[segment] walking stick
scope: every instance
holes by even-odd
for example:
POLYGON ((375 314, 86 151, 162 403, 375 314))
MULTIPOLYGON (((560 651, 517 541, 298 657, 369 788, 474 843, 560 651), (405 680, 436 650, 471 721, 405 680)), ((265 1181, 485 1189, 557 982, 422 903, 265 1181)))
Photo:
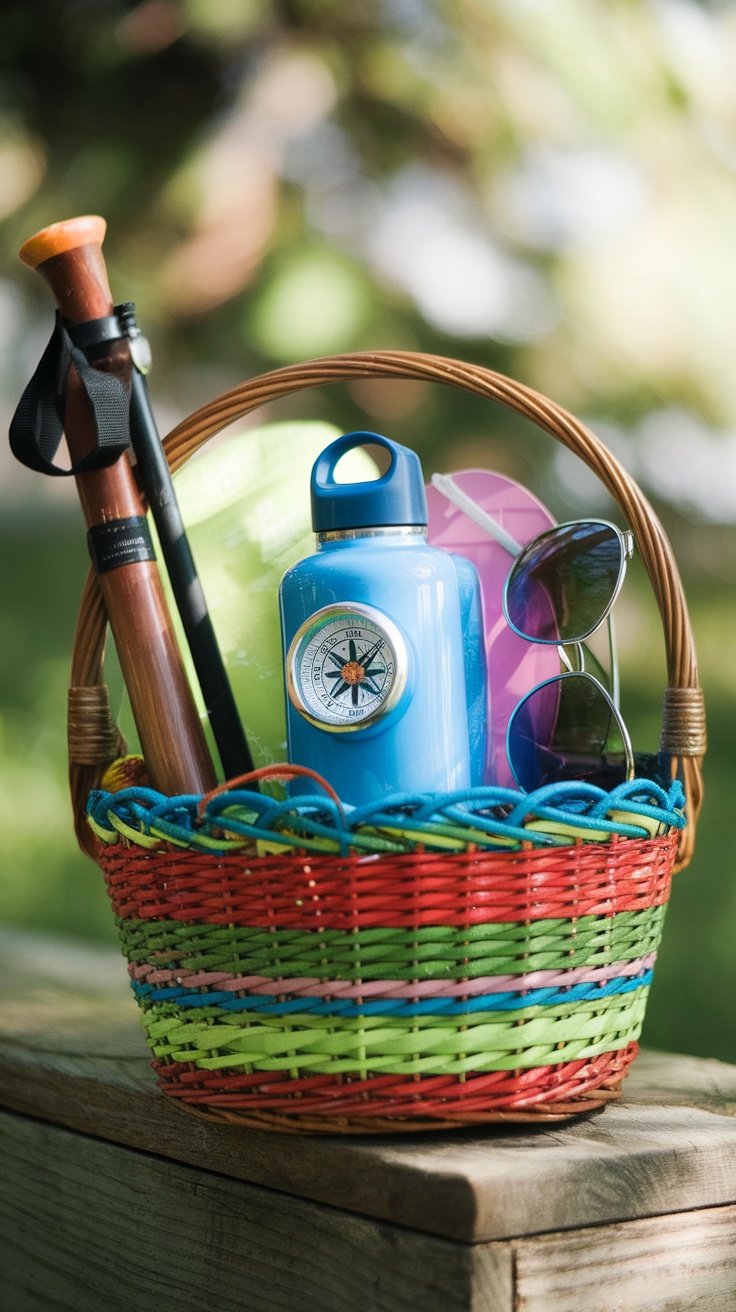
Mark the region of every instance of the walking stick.
POLYGON ((125 451, 129 438, 128 392, 132 370, 130 344, 116 321, 101 244, 107 227, 103 219, 90 216, 53 225, 30 238, 20 251, 22 261, 40 273, 53 293, 58 309, 56 332, 36 374, 23 396, 11 426, 11 445, 16 455, 32 468, 54 474, 65 473, 52 463, 63 426, 88 532, 88 542, 152 786, 167 795, 206 792, 215 785, 216 775, 168 613, 145 519, 145 507, 125 451), (54 359, 62 352, 62 368, 54 377, 54 359))

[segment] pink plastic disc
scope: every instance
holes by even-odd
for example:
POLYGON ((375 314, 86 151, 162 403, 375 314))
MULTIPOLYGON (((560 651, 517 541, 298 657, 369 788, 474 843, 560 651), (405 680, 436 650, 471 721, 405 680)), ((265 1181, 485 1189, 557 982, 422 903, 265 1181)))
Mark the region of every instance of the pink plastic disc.
MULTIPOLYGON (((481 581, 489 691, 490 727, 485 782, 516 788, 506 757, 506 734, 509 718, 520 699, 535 685, 559 673, 560 665, 556 647, 530 642, 517 636, 506 623, 502 607, 504 585, 514 557, 512 551, 495 539, 430 483, 427 488, 429 516, 428 539, 431 545, 462 555, 475 565, 481 581)), ((544 505, 525 487, 504 475, 485 470, 468 470, 452 474, 452 482, 498 525, 520 548, 556 522, 544 505)))

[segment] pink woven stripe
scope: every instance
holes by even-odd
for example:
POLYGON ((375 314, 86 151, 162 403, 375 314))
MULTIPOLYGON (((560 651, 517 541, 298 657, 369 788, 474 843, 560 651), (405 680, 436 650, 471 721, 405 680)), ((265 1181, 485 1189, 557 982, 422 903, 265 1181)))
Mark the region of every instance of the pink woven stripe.
POLYGON ((563 988, 583 983, 597 983, 620 977, 635 976, 653 967, 656 957, 654 952, 634 960, 614 963, 599 967, 583 967, 564 970, 542 970, 521 974, 482 977, 467 981, 447 980, 406 981, 402 980, 382 980, 357 983, 346 981, 327 981, 310 977, 281 978, 277 979, 260 976, 235 976, 231 973, 180 969, 156 969, 147 964, 131 965, 129 969, 133 979, 157 986, 180 984, 186 987, 250 993, 350 999, 355 998, 417 999, 423 997, 471 996, 554 987, 563 988))

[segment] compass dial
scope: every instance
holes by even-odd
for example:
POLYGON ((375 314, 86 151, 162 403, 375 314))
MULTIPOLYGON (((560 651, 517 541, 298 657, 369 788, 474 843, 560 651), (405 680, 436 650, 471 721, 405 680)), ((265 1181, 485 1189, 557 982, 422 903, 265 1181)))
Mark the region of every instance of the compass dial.
POLYGON ((327 606, 316 612, 299 628, 291 644, 287 658, 287 688, 290 699, 300 713, 311 723, 334 732, 355 730, 377 721, 396 705, 406 685, 408 662, 406 644, 396 625, 383 614, 371 607, 353 604, 327 606))

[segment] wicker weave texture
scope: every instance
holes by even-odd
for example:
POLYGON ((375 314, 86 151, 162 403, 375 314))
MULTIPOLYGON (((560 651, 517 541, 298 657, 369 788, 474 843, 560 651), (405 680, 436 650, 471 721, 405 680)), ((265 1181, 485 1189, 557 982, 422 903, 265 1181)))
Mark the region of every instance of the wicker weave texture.
POLYGON ((693 640, 679 575, 663 527, 634 481, 589 429, 546 397, 480 366, 408 352, 374 352, 307 362, 254 379, 211 402, 178 426, 165 445, 174 470, 214 435, 260 406, 304 389, 359 378, 415 378, 469 391, 518 412, 576 453, 600 477, 632 529, 660 611, 668 673, 660 744, 686 788, 688 824, 665 819, 644 800, 636 814, 604 798, 588 813, 550 815, 544 804, 520 803, 518 823, 501 830, 479 810, 475 835, 463 828, 451 807, 429 817, 409 808, 398 830, 391 814, 352 834, 317 817, 292 817, 279 828, 264 812, 253 821, 238 798, 201 799, 195 814, 168 815, 154 802, 158 829, 137 799, 111 819, 105 799, 88 825, 87 802, 118 739, 106 711, 102 676, 106 621, 96 578, 87 578, 74 647, 70 764, 75 821, 80 842, 102 865, 162 1089, 182 1104, 210 1117, 269 1127, 309 1130, 436 1128, 480 1121, 558 1119, 600 1106, 615 1096, 636 1052, 673 872, 690 860, 701 799, 705 725, 693 640))
POLYGON ((637 1048, 667 901, 678 836, 673 832, 656 839, 619 839, 562 849, 381 858, 321 856, 261 858, 138 848, 120 841, 100 846, 98 856, 108 883, 136 996, 162 1088, 171 1096, 203 1112, 286 1128, 391 1127, 470 1123, 501 1118, 559 1117, 600 1105, 615 1094, 637 1048))
POLYGON ((473 853, 454 856, 416 853, 380 859, 265 857, 248 862, 235 855, 216 858, 194 852, 139 852, 121 843, 100 853, 114 909, 120 917, 185 919, 257 927, 336 929, 399 928, 427 925, 468 925, 517 920, 611 914, 666 900, 677 835, 671 834, 664 840, 646 840, 638 845, 638 862, 632 872, 630 844, 615 839, 605 846, 606 860, 601 864, 599 845, 510 853, 473 853))
POLYGON ((386 1075, 363 1080, 346 1077, 315 1076, 296 1081, 287 1073, 237 1076, 201 1072, 190 1066, 154 1060, 163 1090, 191 1111, 203 1109, 206 1117, 258 1127, 333 1133, 340 1131, 388 1133, 394 1131, 437 1129, 500 1121, 526 1122, 558 1121, 596 1109, 620 1095, 621 1081, 639 1049, 634 1041, 625 1048, 599 1057, 526 1070, 456 1078, 441 1076, 402 1081, 386 1075))

